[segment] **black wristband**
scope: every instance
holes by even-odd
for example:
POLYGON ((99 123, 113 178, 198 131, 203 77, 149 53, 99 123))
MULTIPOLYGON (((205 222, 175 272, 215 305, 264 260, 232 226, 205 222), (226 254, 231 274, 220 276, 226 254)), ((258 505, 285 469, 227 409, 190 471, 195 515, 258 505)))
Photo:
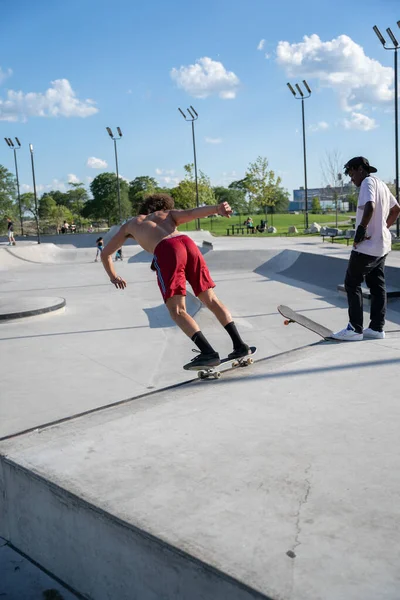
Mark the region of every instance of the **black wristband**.
POLYGON ((361 242, 365 239, 366 232, 366 228, 360 224, 357 228, 354 238, 354 243, 358 243, 357 244, 361 242))

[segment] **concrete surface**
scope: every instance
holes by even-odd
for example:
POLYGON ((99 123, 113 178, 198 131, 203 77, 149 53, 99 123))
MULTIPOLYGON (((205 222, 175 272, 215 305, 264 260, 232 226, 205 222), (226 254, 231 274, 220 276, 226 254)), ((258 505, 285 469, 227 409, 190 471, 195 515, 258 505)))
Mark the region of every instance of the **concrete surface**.
POLYGON ((53 297, 30 296, 20 297, 7 297, 4 299, 0 298, 0 321, 30 317, 61 310, 65 307, 65 298, 53 297))
POLYGON ((20 554, 8 546, 5 540, 0 537, 0 598, 7 600, 74 600, 79 597, 66 588, 20 554))
MULTIPOLYGON (((317 343, 318 337, 298 326, 285 327, 275 307, 283 303, 336 330, 346 325, 346 303, 335 290, 350 249, 309 239, 213 239, 201 233, 193 235, 197 242, 212 241, 213 249, 204 248, 221 299, 227 303, 244 338, 258 348, 256 365, 225 374, 219 381, 192 381, 193 374, 181 370, 193 344, 170 324, 149 266, 149 256, 133 245, 127 249, 127 260, 117 268, 130 284, 122 294, 110 287, 100 264, 85 261, 96 249, 74 248, 76 260, 39 264, 32 243, 18 266, 7 262, 0 274, 3 295, 56 293, 67 299, 65 314, 43 316, 0 326, 3 389, 13 391, 0 397, 0 483, 3 500, 0 507, 0 535, 88 598, 103 599, 225 599, 270 598, 274 600, 399 598, 399 487, 397 373, 400 360, 399 310, 397 300, 389 306, 386 340, 347 344, 317 343), (334 283, 326 275, 332 267, 334 283)), ((192 297, 189 306, 208 338, 222 354, 230 350, 229 337, 192 297)), ((393 253, 387 263, 396 270, 400 259, 393 253)))

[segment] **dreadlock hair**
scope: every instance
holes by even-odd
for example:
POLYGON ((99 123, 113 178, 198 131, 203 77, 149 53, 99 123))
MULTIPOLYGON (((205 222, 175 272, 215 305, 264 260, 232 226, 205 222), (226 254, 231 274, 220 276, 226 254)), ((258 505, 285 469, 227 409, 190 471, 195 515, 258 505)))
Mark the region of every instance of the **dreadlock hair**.
POLYGON ((170 210, 174 208, 174 202, 173 198, 169 195, 165 193, 155 193, 147 196, 142 205, 140 206, 138 214, 143 215, 147 215, 157 211, 170 210))

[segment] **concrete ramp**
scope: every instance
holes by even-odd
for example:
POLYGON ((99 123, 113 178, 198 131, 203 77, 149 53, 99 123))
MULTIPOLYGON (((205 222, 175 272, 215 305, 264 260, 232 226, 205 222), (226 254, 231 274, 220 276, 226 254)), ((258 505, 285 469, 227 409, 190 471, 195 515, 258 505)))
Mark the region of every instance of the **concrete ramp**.
MULTIPOLYGON (((53 243, 42 243, 39 245, 23 245, 5 249, 5 251, 15 259, 31 263, 50 264, 80 264, 93 262, 96 256, 96 248, 91 249, 87 248, 79 248, 58 246, 53 243)), ((138 246, 131 246, 123 252, 125 256, 130 257, 140 250, 138 246)))
POLYGON ((354 355, 354 345, 321 343, 259 362, 247 369, 238 369, 215 381, 195 381, 24 435, 0 443, 1 493, 0 535, 87 597, 99 600, 160 600, 246 600, 250 599, 295 600, 329 598, 397 600, 400 581, 397 557, 400 537, 400 517, 397 499, 400 492, 400 462, 398 450, 399 405, 396 392, 400 355, 399 337, 363 343, 354 355), (355 380, 364 380, 373 368, 381 377, 368 379, 368 392, 348 394, 355 380), (380 393, 383 380, 389 393, 380 393))

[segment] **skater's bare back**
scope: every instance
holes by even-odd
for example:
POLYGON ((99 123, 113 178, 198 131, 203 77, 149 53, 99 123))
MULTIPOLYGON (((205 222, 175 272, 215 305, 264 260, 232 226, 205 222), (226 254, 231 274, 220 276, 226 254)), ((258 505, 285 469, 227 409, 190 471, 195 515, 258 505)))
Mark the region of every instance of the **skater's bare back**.
POLYGON ((179 234, 176 223, 173 217, 173 211, 159 211, 146 215, 140 215, 130 220, 123 226, 124 228, 126 237, 133 237, 143 249, 153 254, 156 246, 164 239, 168 237, 172 237, 179 234))
POLYGON ((132 238, 146 251, 153 254, 156 247, 163 239, 181 235, 176 227, 197 219, 201 219, 214 214, 218 214, 229 218, 232 212, 231 208, 227 202, 222 202, 217 205, 198 207, 198 208, 182 210, 173 209, 153 212, 147 215, 140 215, 131 219, 121 226, 118 232, 106 245, 101 254, 101 259, 104 267, 112 282, 117 288, 124 289, 126 286, 126 281, 122 278, 116 275, 112 259, 112 254, 118 250, 128 238, 132 238))

